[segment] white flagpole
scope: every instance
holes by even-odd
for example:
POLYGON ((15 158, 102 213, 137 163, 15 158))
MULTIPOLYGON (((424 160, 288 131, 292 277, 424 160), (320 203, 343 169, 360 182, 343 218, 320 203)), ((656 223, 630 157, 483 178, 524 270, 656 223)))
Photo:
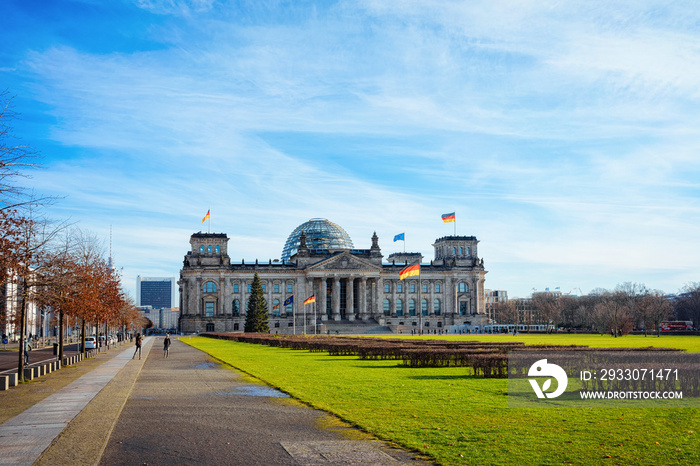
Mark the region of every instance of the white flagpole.
POLYGON ((211 210, 209 207, 208 213, 209 211, 208 226, 208 233, 211 234, 211 210))
POLYGON ((317 320, 316 307, 316 303, 314 300, 314 333, 316 336, 317 332, 317 320))
POLYGON ((419 319, 420 331, 419 335, 422 335, 423 331, 423 327, 422 316, 423 318, 422 309, 422 296, 421 291, 422 293, 421 284, 422 282, 420 272, 419 275, 419 304, 418 302, 419 308, 419 319))
POLYGON ((306 309, 305 304, 303 304, 304 308, 304 323, 303 330, 304 328, 303 334, 306 335, 306 309))

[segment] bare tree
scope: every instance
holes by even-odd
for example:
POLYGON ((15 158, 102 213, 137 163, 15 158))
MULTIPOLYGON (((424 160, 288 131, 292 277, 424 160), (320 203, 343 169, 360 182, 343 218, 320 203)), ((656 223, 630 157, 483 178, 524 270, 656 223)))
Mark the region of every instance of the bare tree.
POLYGON ((509 300, 505 302, 501 302, 497 303, 496 310, 496 321, 500 324, 519 324, 519 312, 516 300, 509 300))
POLYGON ((696 330, 700 327, 700 282, 690 282, 681 291, 675 304, 675 313, 678 319, 693 321, 693 325, 696 330))
POLYGON ((671 317, 672 313, 672 303, 660 292, 648 293, 639 303, 638 306, 644 321, 645 327, 645 337, 649 327, 655 328, 658 336, 660 336, 660 323, 665 320, 671 317))
POLYGON ((6 89, 0 93, 0 210, 12 209, 24 205, 28 202, 37 202, 37 199, 26 199, 27 195, 26 191, 16 184, 17 177, 26 177, 26 170, 37 167, 37 153, 27 145, 18 144, 18 139, 14 136, 12 125, 17 116, 12 107, 12 98, 6 89))
POLYGON ((597 326, 601 332, 609 331, 615 337, 628 333, 632 326, 632 313, 630 309, 627 305, 627 296, 621 292, 607 293, 601 301, 595 305, 594 312, 594 318, 597 326))
POLYGON ((643 283, 625 282, 616 286, 615 292, 619 294, 619 298, 624 300, 631 314, 632 326, 638 328, 644 324, 644 315, 640 305, 641 301, 651 292, 643 283))
MULTIPOLYGON (((19 289, 20 305, 18 318, 20 329, 20 348, 24 349, 26 334, 26 322, 28 304, 34 300, 38 288, 45 285, 43 270, 47 264, 46 259, 47 249, 53 239, 65 226, 61 225, 56 226, 46 219, 32 219, 33 212, 29 208, 28 215, 22 222, 21 229, 12 249, 12 256, 8 262, 10 279, 15 281, 19 289)), ((20 351, 18 365, 19 378, 23 381, 24 367, 24 358, 23 351, 20 351)))
POLYGON ((547 325, 547 332, 553 331, 549 326, 553 326, 553 330, 556 331, 561 315, 562 305, 559 297, 549 293, 540 293, 533 295, 533 304, 540 314, 542 322, 547 325))

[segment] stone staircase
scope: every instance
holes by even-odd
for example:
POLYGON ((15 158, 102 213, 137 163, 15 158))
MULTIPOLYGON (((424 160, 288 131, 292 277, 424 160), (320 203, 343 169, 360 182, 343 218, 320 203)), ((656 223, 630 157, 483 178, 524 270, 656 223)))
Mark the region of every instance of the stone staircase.
POLYGON ((379 325, 374 319, 367 321, 350 321, 346 320, 336 321, 325 321, 319 328, 319 333, 332 335, 337 334, 342 334, 347 335, 352 334, 357 335, 380 334, 393 334, 392 330, 389 326, 383 325, 379 325))

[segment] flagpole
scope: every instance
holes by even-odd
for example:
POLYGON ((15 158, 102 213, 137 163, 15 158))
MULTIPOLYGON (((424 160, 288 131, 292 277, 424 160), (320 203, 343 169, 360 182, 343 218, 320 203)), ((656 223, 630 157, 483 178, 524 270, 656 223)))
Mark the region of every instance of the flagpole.
POLYGON ((211 234, 211 210, 209 207, 208 213, 209 211, 208 226, 208 233, 211 234))
POLYGON ((457 236, 456 233, 456 214, 455 212, 454 228, 454 234, 455 238, 457 236))
POLYGON ((293 334, 296 335, 296 322, 295 307, 293 302, 292 305, 293 323, 293 334))
POLYGON ((422 318, 423 317, 422 310, 422 296, 421 291, 422 293, 422 286, 421 288, 422 281, 420 273, 419 275, 419 321, 420 331, 419 335, 422 335, 423 331, 422 318))
POLYGON ((304 329, 303 333, 305 336, 307 332, 306 331, 306 304, 304 302, 304 322, 303 329, 304 329))
POLYGON ((316 307, 316 303, 315 300, 313 304, 314 306, 314 335, 318 334, 317 333, 317 320, 316 307))

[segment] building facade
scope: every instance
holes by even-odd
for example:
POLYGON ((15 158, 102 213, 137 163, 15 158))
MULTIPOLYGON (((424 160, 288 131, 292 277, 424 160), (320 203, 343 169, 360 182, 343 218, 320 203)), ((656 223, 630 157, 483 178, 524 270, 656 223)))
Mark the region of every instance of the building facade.
POLYGON ((486 314, 490 322, 496 320, 497 309, 508 301, 508 294, 506 290, 485 290, 485 304, 486 314))
POLYGON ((145 277, 137 276, 136 289, 137 306, 149 306, 160 309, 173 307, 173 293, 176 289, 176 280, 171 277, 145 277))
POLYGON ((253 278, 256 272, 261 279, 268 308, 271 332, 300 333, 302 328, 314 329, 314 324, 363 322, 392 326, 405 326, 430 332, 450 326, 485 322, 484 280, 486 272, 483 261, 478 255, 478 240, 472 236, 446 236, 433 243, 435 257, 429 264, 422 264, 422 255, 414 253, 391 254, 385 262, 376 233, 372 236, 370 249, 355 249, 343 229, 325 219, 312 219, 293 231, 284 247, 282 260, 268 263, 232 263, 228 254, 228 236, 220 233, 194 233, 190 239, 190 250, 185 255, 179 281, 180 297, 180 329, 184 332, 229 332, 242 331, 253 278), (399 273, 405 266, 420 263, 420 275, 400 280, 399 273), (312 295, 316 303, 304 306, 304 301, 312 295))

